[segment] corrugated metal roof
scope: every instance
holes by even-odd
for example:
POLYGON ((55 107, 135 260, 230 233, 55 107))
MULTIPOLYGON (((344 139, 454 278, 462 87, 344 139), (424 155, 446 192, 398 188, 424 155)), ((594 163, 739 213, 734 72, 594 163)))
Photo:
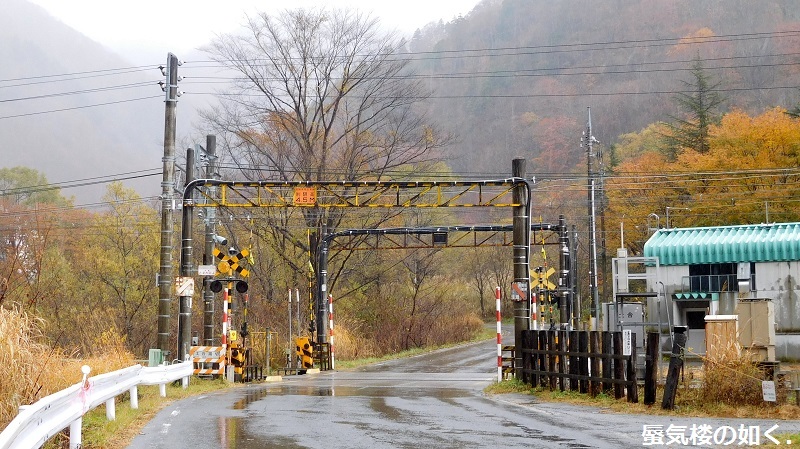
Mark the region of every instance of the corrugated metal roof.
POLYGON ((644 257, 659 257, 660 265, 679 265, 725 263, 752 262, 800 261, 800 223, 776 223, 772 224, 746 225, 716 227, 660 229, 644 244, 644 257))

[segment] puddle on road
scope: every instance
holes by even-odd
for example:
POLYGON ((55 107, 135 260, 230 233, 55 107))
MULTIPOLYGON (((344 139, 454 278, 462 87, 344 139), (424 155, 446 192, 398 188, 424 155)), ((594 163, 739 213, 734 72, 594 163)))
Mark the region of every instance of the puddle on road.
POLYGON ((300 445, 288 438, 279 436, 275 436, 265 439, 261 436, 255 436, 247 433, 243 418, 218 417, 218 425, 219 449, 226 449, 300 449, 306 447, 300 445))
MULTIPOLYGON (((249 387, 231 407, 235 410, 246 410, 250 405, 270 396, 308 396, 331 397, 371 397, 370 405, 375 411, 391 418, 397 411, 387 406, 384 398, 396 395, 397 390, 390 387, 344 387, 297 385, 288 384, 278 385, 273 384, 260 387, 249 387)), ((263 435, 253 435, 247 431, 246 418, 242 417, 226 417, 220 416, 217 423, 220 449, 277 449, 281 448, 296 449, 305 447, 287 437, 273 436, 266 440, 263 435)), ((433 389, 409 388, 403 390, 403 396, 410 397, 418 397, 423 396, 445 400, 472 395, 468 391, 461 389, 433 389)))

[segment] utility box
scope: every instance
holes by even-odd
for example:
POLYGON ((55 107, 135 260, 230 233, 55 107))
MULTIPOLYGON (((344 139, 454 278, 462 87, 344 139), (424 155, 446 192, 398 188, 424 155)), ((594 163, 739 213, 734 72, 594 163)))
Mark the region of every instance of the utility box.
POLYGON ((149 349, 148 360, 148 366, 151 367, 160 366, 163 362, 163 354, 161 349, 149 349))
POLYGON ((723 357, 727 354, 735 357, 739 357, 739 349, 737 336, 738 328, 738 315, 706 315, 705 320, 706 344, 706 357, 723 357))
POLYGON ((749 350, 752 354, 753 360, 757 362, 771 362, 776 361, 775 348, 775 322, 774 305, 770 299, 758 299, 754 300, 737 301, 736 312, 739 318, 739 341, 743 349, 749 350))

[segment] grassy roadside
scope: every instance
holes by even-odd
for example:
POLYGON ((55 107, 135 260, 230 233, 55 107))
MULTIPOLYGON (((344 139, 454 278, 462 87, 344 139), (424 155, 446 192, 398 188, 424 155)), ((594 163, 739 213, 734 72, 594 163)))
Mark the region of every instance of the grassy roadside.
MULTIPOLYGON (((139 408, 135 410, 130 408, 130 398, 128 394, 118 396, 115 408, 115 421, 106 420, 106 410, 103 404, 85 414, 83 420, 82 449, 121 449, 127 447, 132 440, 151 419, 162 409, 175 401, 189 397, 231 388, 235 388, 244 384, 234 384, 220 379, 216 380, 209 380, 192 377, 188 388, 184 389, 180 384, 176 385, 168 384, 166 398, 160 397, 158 386, 142 386, 138 387, 139 397, 139 408)), ((68 438, 63 432, 43 446, 47 449, 67 447, 68 438)))
MULTIPOLYGON (((709 403, 699 400, 695 392, 687 390, 679 390, 675 410, 663 410, 658 402, 650 407, 641 403, 630 404, 624 399, 617 400, 612 396, 601 394, 595 397, 570 391, 549 391, 548 389, 534 388, 516 379, 494 383, 483 390, 489 395, 510 394, 528 394, 543 402, 558 402, 595 407, 605 413, 617 413, 651 415, 687 417, 742 418, 764 420, 800 420, 800 407, 794 405, 794 398, 789 398, 781 404, 756 406, 752 405, 732 406, 719 403, 709 403)), ((779 441, 792 441, 791 445, 781 444, 781 447, 800 448, 800 433, 774 434, 779 441)), ((664 397, 660 387, 656 398, 664 397)), ((643 390, 638 396, 643 399, 643 390)), ((776 446, 766 443, 761 446, 776 446)))

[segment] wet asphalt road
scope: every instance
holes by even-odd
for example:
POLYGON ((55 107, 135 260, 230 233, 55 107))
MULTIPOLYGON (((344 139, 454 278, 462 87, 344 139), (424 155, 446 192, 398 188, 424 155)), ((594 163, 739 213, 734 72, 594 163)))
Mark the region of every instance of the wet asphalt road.
MULTIPOLYGON (((496 343, 488 340, 415 357, 378 364, 357 370, 284 377, 282 382, 258 384, 176 402, 157 415, 131 444, 128 449, 161 448, 167 449, 196 448, 370 448, 619 448, 644 447, 643 425, 686 426, 709 424, 712 428, 762 425, 765 430, 776 423, 749 421, 611 414, 595 408, 538 402, 528 395, 485 396, 481 391, 496 378, 496 343)), ((777 433, 800 431, 800 422, 779 422, 777 433)), ((668 447, 712 447, 672 444, 668 447)), ((749 445, 732 444, 723 447, 745 447, 749 445)))

